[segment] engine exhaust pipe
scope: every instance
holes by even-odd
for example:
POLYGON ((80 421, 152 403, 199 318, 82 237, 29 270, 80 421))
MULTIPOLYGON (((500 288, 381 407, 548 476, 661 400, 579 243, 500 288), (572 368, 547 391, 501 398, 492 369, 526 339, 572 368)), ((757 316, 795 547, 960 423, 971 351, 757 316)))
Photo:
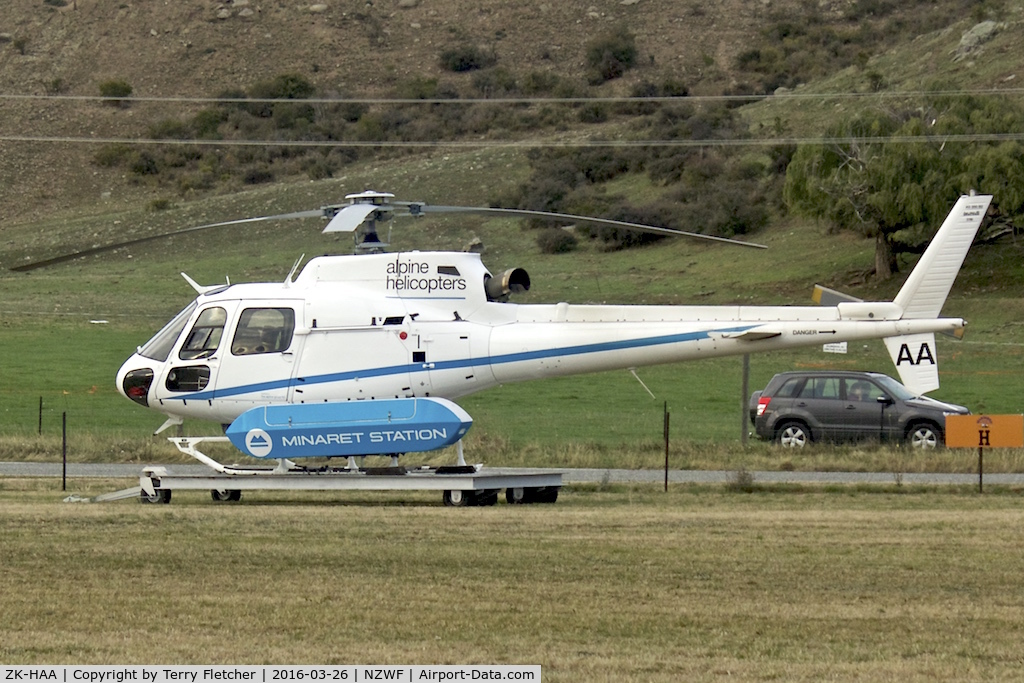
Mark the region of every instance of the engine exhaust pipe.
POLYGON ((530 290, 530 277, 524 269, 518 267, 509 269, 497 276, 486 276, 484 283, 485 292, 489 301, 503 302, 508 300, 509 295, 522 293, 530 290))

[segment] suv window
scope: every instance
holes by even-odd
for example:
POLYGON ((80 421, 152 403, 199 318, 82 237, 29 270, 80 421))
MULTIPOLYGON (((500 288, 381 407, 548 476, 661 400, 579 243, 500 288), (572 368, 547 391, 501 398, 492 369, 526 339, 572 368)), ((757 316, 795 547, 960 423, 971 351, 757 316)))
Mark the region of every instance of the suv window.
POLYGON ((813 398, 840 399, 840 379, 833 377, 815 377, 808 379, 800 395, 801 398, 813 398))
POLYGON ((866 380, 860 379, 848 379, 844 380, 846 387, 846 396, 848 401, 872 402, 877 403, 878 399, 884 395, 882 389, 875 384, 866 380))
POLYGON ((796 377, 786 380, 784 383, 775 394, 776 397, 783 398, 792 398, 797 395, 804 382, 804 378, 796 377))

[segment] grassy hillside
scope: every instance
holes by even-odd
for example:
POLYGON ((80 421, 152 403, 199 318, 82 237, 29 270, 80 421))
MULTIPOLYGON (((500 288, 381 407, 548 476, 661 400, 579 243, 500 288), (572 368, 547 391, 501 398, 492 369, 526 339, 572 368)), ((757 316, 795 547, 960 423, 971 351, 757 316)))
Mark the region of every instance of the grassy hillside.
MULTIPOLYGON (((177 138, 177 126, 208 114, 209 104, 195 99, 264 91, 266 83, 285 73, 309 80, 321 98, 387 98, 600 97, 632 95, 771 93, 777 85, 807 85, 815 91, 839 70, 842 88, 895 90, 934 75, 955 87, 997 87, 1017 72, 1021 58, 1013 43, 1019 2, 949 0, 901 3, 873 0, 850 0, 825 4, 786 0, 707 3, 652 0, 606 4, 393 0, 350 7, 344 3, 107 3, 94 0, 13 0, 0 19, 0 220, 47 218, 56 223, 65 209, 115 211, 145 206, 154 200, 185 201, 211 191, 223 193, 245 188, 215 178, 232 156, 255 156, 220 149, 188 178, 171 183, 96 161, 109 139, 128 143, 160 134, 177 138), (963 32, 983 18, 1009 22, 990 46, 952 67, 949 59, 963 32), (594 78, 608 37, 623 33, 632 39, 629 65, 617 78, 594 78), (129 107, 94 101, 112 82, 129 85, 134 99, 129 107), (456 49, 480 57, 481 68, 455 72, 445 54, 456 49)), ((592 123, 608 114, 599 106, 537 107, 527 116, 512 107, 465 104, 371 110, 349 126, 329 125, 344 157, 384 159, 409 150, 344 147, 344 141, 372 141, 391 127, 406 131, 397 137, 429 140, 453 128, 435 110, 458 111, 463 143, 519 140, 525 137, 608 134, 592 123)), ((814 123, 773 104, 757 123, 798 135, 813 133, 814 123)), ((250 180, 307 173, 291 156, 263 150, 268 168, 255 165, 250 180)), ((276 129, 259 129, 259 139, 287 140, 305 134, 275 120, 276 129)))
MULTIPOLYGON (((170 445, 146 436, 161 423, 161 417, 128 404, 113 388, 113 375, 123 360, 194 296, 178 273, 183 270, 203 284, 257 279, 282 280, 298 256, 347 250, 349 245, 318 233, 323 224, 315 219, 199 234, 26 274, 1 274, 0 346, 5 368, 0 389, 0 439, 7 451, 45 458, 59 454, 60 414, 67 411, 74 440, 71 457, 150 461, 174 459, 170 445), (44 400, 44 440, 35 441, 39 399, 44 400)), ((868 461, 886 470, 893 455, 879 454, 871 461, 859 452, 781 462, 769 449, 740 450, 741 359, 731 358, 637 370, 653 397, 627 371, 506 386, 460 400, 476 420, 467 445, 468 457, 494 464, 621 466, 657 466, 662 458, 661 434, 664 408, 672 413, 673 466, 718 467, 863 467, 868 461)), ((393 238, 399 248, 459 248, 476 235, 485 245, 484 260, 493 271, 519 265, 529 271, 535 287, 521 302, 734 303, 807 303, 816 281, 865 297, 891 297, 898 282, 879 287, 855 283, 870 259, 872 243, 847 235, 831 236, 819 225, 781 223, 757 236, 770 250, 760 251, 680 240, 625 252, 606 252, 587 246, 569 255, 542 254, 514 220, 432 218, 398 221, 393 238)), ((943 388, 935 395, 987 412, 1020 412, 1017 382, 1024 365, 1018 322, 1024 318, 1024 303, 995 282, 1022 284, 1020 245, 976 246, 944 312, 967 317, 972 324, 966 341, 939 340, 943 388)), ((210 221, 233 217, 245 205, 280 211, 317 206, 351 187, 410 187, 407 197, 429 197, 446 190, 429 160, 385 166, 368 164, 343 178, 263 188, 238 196, 212 198, 160 213, 159 219, 170 223, 210 221)), ((759 356, 752 359, 751 388, 764 384, 776 371, 806 366, 892 370, 881 344, 871 342, 840 357, 815 350, 759 356)), ((444 162, 449 172, 479 180, 477 187, 452 186, 462 202, 475 203, 492 188, 524 171, 519 155, 505 151, 490 156, 481 152, 452 153, 444 162)), ((974 461, 950 454, 940 461, 901 463, 898 467, 969 470, 974 461)), ((103 231, 111 216, 80 217, 77 229, 91 237, 103 231)), ((115 219, 134 225, 156 220, 151 214, 126 212, 115 219)), ((1007 461, 986 461, 992 470, 1024 467, 1012 454, 1007 461)), ((210 434, 218 427, 199 423, 185 425, 190 434, 210 434)), ((39 224, 18 226, 26 236, 39 233, 39 224)))

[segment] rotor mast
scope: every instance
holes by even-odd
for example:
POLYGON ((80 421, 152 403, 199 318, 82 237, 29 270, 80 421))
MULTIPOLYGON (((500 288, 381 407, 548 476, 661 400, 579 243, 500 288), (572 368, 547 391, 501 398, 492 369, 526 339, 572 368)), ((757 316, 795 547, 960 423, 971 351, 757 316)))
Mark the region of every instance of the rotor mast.
POLYGON ((378 207, 369 212, 364 219, 354 231, 354 253, 360 254, 384 253, 390 244, 381 240, 377 228, 377 222, 386 220, 390 223, 393 218, 394 209, 390 202, 396 195, 389 193, 369 190, 360 193, 348 194, 345 198, 352 205, 360 204, 378 207))

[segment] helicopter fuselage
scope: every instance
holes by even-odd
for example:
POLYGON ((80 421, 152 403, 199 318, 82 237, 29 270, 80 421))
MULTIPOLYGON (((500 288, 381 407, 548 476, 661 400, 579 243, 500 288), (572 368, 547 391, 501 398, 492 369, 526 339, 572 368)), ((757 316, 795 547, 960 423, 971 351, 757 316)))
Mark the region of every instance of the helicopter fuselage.
POLYGON ((961 319, 900 319, 903 310, 891 302, 852 302, 835 306, 640 306, 507 303, 477 254, 458 252, 407 252, 403 253, 317 257, 311 260, 297 277, 281 283, 236 284, 207 289, 120 368, 116 387, 130 399, 175 419, 196 418, 227 424, 252 407, 282 404, 313 404, 363 400, 426 397, 453 399, 505 383, 832 342, 954 331, 965 324, 961 319))

